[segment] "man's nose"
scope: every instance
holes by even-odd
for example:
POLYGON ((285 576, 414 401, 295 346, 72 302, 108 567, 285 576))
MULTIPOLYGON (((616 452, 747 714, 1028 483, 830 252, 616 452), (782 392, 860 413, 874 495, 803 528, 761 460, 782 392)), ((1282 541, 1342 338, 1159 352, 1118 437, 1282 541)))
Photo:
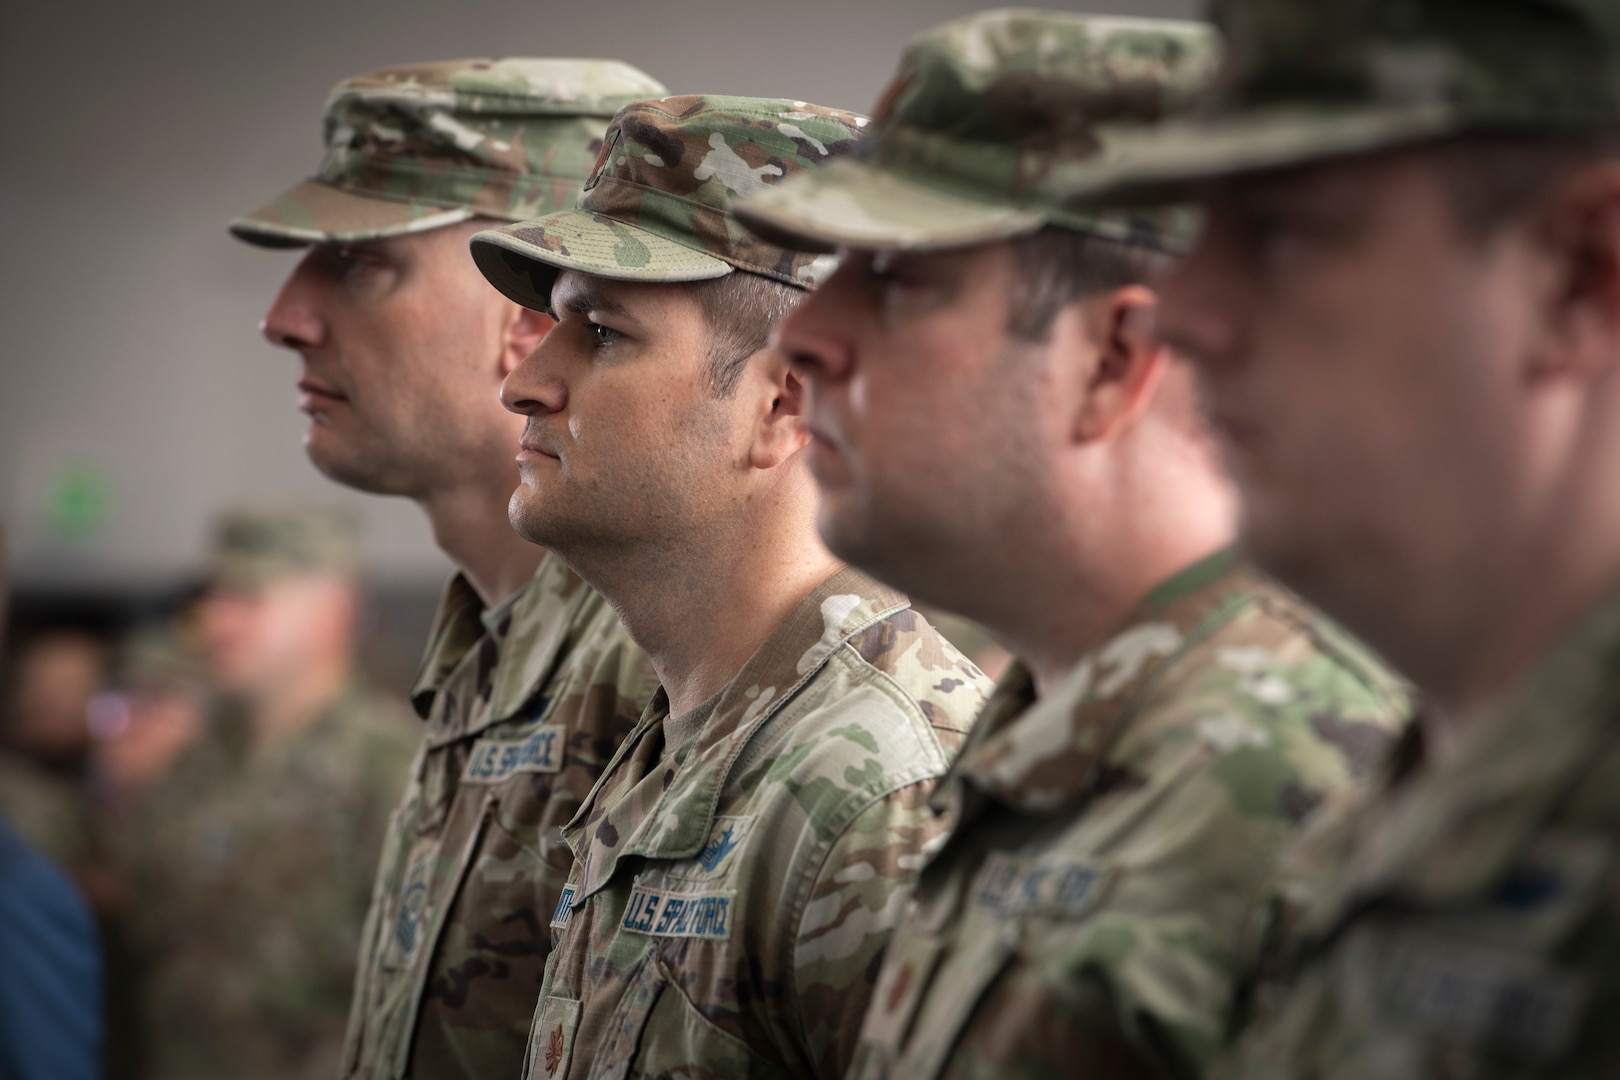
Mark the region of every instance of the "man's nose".
POLYGON ((1233 269, 1208 240, 1201 237, 1191 250, 1167 270, 1159 282, 1158 334, 1171 348, 1196 366, 1203 367, 1222 363, 1232 354, 1237 344, 1240 296, 1234 285, 1233 269))
POLYGON ((260 324, 261 333, 271 344, 299 352, 307 351, 324 344, 325 324, 320 314, 306 257, 287 279, 260 324))
POLYGON ((504 378, 499 393, 500 401, 507 410, 523 415, 560 411, 567 402, 566 384, 549 371, 544 354, 555 333, 548 333, 536 348, 504 378))
POLYGON ((853 365, 853 354, 849 339, 839 328, 847 325, 852 313, 847 310, 846 295, 839 273, 835 273, 826 283, 811 293, 779 324, 775 333, 775 344, 801 376, 809 381, 840 380, 847 377, 853 365))

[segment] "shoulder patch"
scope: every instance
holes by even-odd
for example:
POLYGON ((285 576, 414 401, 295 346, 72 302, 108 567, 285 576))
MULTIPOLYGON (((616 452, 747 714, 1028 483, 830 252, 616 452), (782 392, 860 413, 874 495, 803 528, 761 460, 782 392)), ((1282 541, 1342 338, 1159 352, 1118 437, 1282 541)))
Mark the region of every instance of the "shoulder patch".
POLYGON ((555 773, 561 770, 565 756, 565 727, 559 724, 542 725, 524 738, 515 740, 480 739, 474 745, 462 775, 462 782, 472 784, 487 784, 500 783, 519 773, 555 773))

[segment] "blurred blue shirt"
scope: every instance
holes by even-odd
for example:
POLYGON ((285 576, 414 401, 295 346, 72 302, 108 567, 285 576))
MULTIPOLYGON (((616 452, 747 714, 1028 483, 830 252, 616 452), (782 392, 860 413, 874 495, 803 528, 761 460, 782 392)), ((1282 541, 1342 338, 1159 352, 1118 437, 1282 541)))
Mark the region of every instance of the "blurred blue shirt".
POLYGON ((70 881, 0 820, 0 1080, 92 1080, 99 1075, 102 1032, 102 975, 97 933, 87 908, 70 881))

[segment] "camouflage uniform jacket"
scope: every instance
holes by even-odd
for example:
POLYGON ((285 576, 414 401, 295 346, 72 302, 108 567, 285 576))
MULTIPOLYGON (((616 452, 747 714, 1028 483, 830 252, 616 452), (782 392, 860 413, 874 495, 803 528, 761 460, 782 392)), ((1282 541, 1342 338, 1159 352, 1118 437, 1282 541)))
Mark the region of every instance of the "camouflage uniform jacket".
POLYGON ((374 890, 351 1015, 343 1075, 373 1077, 517 1076, 550 942, 547 921, 569 872, 573 857, 558 836, 655 690, 656 675, 606 602, 555 558, 547 556, 529 584, 512 601, 489 612, 459 574, 448 586, 412 699, 427 728, 405 796, 393 816, 374 890))
POLYGON ((1245 954, 1246 928, 1271 891, 1273 862, 1303 816, 1374 763, 1407 709, 1398 684, 1297 600, 1221 553, 1186 569, 1158 588, 1047 698, 1035 703, 1030 677, 1017 667, 1004 680, 932 803, 959 818, 949 838, 922 870, 913 904, 891 944, 863 1030, 853 1077, 1195 1076, 1216 1049, 1245 954))
POLYGON ((842 1077, 877 966, 924 849, 942 831, 925 800, 990 687, 982 674, 910 609, 904 596, 844 569, 815 589, 756 651, 688 742, 666 754, 662 739, 668 700, 661 692, 582 810, 563 831, 579 860, 552 923, 558 937, 530 1040, 528 1080, 679 1075, 695 1078, 842 1077))
POLYGON ((21 838, 70 876, 104 856, 103 845, 98 833, 89 790, 86 785, 48 769, 8 749, 0 748, 0 818, 13 827, 21 838))
POLYGON ((154 1076, 174 1080, 228 1077, 327 1080, 338 1068, 344 1020, 373 870, 392 804, 406 775, 415 737, 405 704, 352 684, 318 721, 293 736, 250 749, 217 726, 180 761, 142 808, 130 929, 148 970, 146 1029, 154 1076))
POLYGON ((1491 714, 1452 759, 1425 763, 1419 724, 1401 744, 1382 783, 1313 831, 1290 863, 1300 883, 1281 910, 1232 1075, 1247 1078, 1468 1078, 1472 1080, 1536 1077, 1582 1080, 1620 1076, 1620 850, 1620 600, 1618 595, 1569 636, 1514 696, 1491 714))

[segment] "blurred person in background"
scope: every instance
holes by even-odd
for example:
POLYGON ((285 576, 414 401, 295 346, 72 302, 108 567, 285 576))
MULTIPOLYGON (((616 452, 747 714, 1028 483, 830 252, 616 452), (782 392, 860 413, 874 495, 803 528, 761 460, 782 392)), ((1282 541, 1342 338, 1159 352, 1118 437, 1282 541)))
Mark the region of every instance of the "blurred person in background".
POLYGON ((102 696, 92 710, 92 726, 96 741, 94 770, 99 803, 116 817, 136 807, 148 792, 158 787, 184 753, 204 732, 210 696, 210 676, 201 650, 185 638, 171 620, 137 627, 118 649, 112 692, 102 696))
POLYGON ((94 810, 90 771, 93 742, 90 719, 92 703, 106 687, 109 648, 98 635, 73 627, 50 627, 15 642, 4 714, 0 718, 0 814, 33 846, 43 852, 78 884, 86 899, 100 911, 109 904, 112 888, 105 875, 105 847, 94 810))
POLYGON ((222 517, 213 542, 208 590, 198 608, 202 645, 217 698, 205 730, 140 808, 128 924, 145 976, 144 1012, 152 1075, 167 1080, 210 1077, 329 1078, 336 1072, 357 947, 389 810, 407 774, 415 736, 403 704, 373 692, 355 669, 356 539, 348 518, 311 508, 262 506, 233 510, 222 517))
POLYGON ((262 331, 271 342, 299 354, 299 406, 311 418, 303 443, 312 463, 334 481, 363 491, 410 498, 424 510, 439 546, 458 568, 443 596, 412 696, 423 744, 382 854, 361 954, 342 1075, 426 1078, 517 1075, 551 938, 547 925, 573 860, 559 836, 653 691, 657 678, 608 605, 557 559, 514 534, 507 518, 522 420, 503 411, 497 397, 502 378, 538 344, 553 320, 508 301, 482 281, 467 253, 467 239, 479 228, 573 205, 613 113, 627 101, 664 91, 655 79, 616 61, 513 58, 427 63, 372 72, 340 82, 325 107, 326 154, 317 175, 230 226, 240 239, 270 248, 307 247, 265 317, 262 331))
MULTIPOLYGON (((99 1075, 102 1027, 101 966, 94 923, 82 897, 62 871, 18 834, 8 819, 9 807, 0 801, 0 1076, 8 1080, 92 1080, 99 1075)), ((4 548, 0 543, 0 627, 4 627, 8 593, 4 548)), ((9 786, 10 776, 0 775, 0 794, 9 786)))

